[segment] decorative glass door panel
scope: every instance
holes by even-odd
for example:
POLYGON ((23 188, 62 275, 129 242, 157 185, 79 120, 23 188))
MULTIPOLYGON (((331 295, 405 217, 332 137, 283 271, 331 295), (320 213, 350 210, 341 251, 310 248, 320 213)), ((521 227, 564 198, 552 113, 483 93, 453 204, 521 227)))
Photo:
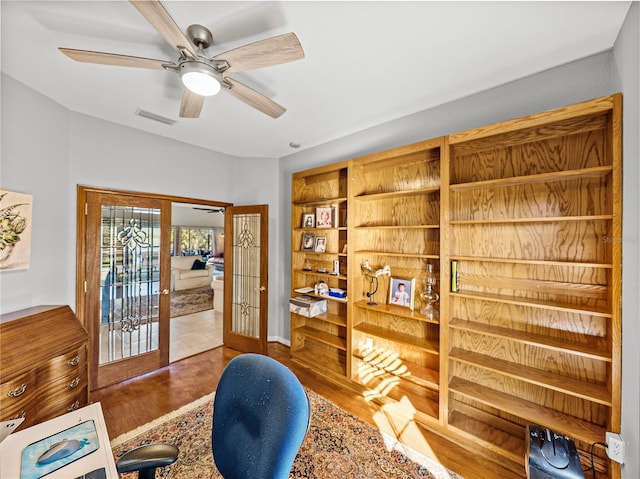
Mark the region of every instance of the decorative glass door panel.
POLYGON ((268 290, 267 276, 268 266, 268 209, 266 205, 227 208, 225 215, 225 228, 227 232, 225 250, 231 254, 225 255, 225 276, 224 345, 247 352, 266 353, 268 290))
POLYGON ((233 271, 232 327, 232 332, 255 338, 259 337, 260 316, 259 318, 260 306, 260 216, 255 214, 233 216, 234 230, 233 247, 232 251, 234 264, 238 266, 233 271))
POLYGON ((103 364, 139 355, 158 349, 159 320, 158 313, 158 303, 160 263, 160 209, 125 206, 102 205, 101 277, 100 300, 101 307, 100 346, 99 364, 103 364))
POLYGON ((171 203, 167 200, 137 196, 133 194, 86 191, 86 227, 84 232, 86 248, 84 275, 86 284, 84 318, 91 340, 91 390, 95 389, 155 370, 168 364, 169 358, 170 261, 169 256, 171 203))

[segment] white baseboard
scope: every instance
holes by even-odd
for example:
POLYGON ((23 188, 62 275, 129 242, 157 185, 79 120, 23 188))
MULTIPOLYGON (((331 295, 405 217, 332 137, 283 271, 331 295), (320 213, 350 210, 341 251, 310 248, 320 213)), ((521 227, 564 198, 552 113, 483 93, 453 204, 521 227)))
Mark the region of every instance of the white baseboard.
POLYGON ((277 342, 289 347, 291 346, 291 344, 290 340, 285 339, 278 336, 271 336, 273 337, 268 337, 268 342, 277 342))

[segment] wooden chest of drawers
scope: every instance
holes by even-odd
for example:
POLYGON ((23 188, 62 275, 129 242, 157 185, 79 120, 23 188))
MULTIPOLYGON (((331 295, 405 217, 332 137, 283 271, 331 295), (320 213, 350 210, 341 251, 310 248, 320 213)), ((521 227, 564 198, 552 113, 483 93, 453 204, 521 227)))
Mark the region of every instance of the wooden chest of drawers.
POLYGON ((68 306, 38 306, 0 316, 0 421, 24 416, 22 429, 87 405, 89 400, 88 367, 88 334, 68 306))

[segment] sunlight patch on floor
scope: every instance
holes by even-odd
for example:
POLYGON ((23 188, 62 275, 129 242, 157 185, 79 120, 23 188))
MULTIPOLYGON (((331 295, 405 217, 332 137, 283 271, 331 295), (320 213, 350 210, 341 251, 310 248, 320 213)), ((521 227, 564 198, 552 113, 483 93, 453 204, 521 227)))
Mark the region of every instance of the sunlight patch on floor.
POLYGON ((361 344, 356 354, 361 358, 357 368, 359 383, 369 388, 362 393, 364 398, 371 404, 375 404, 379 409, 373 414, 373 419, 385 438, 387 448, 399 450, 418 462, 422 459, 429 462, 429 468, 439 468, 440 477, 449 477, 447 469, 440 465, 437 456, 427 441, 415 419, 416 410, 411 401, 406 395, 399 396, 397 389, 401 386, 401 381, 411 376, 411 373, 396 351, 376 347, 372 347, 367 344, 361 344), (392 393, 395 399, 391 399, 392 393))

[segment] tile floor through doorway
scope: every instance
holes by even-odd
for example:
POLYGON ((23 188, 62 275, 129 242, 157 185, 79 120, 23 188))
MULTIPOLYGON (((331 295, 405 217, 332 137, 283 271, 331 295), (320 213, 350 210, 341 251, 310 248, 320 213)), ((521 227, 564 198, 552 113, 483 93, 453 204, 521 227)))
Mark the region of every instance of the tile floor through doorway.
MULTIPOLYGON (((170 348, 169 359, 170 363, 223 345, 223 316, 221 312, 216 312, 213 308, 204 311, 170 319, 170 348)), ((122 339, 123 335, 120 330, 108 331, 108 325, 101 325, 101 364, 130 356, 131 349, 144 352, 149 350, 147 345, 151 342, 151 348, 157 348, 157 321, 149 325, 142 325, 131 333, 125 333, 126 340, 122 339), (110 347, 108 340, 109 336, 113 339, 110 347)))
POLYGON ((223 342, 222 336, 223 330, 223 316, 221 312, 217 312, 213 309, 191 314, 176 318, 172 318, 170 322, 170 362, 174 362, 210 349, 217 347, 222 346, 223 342))

